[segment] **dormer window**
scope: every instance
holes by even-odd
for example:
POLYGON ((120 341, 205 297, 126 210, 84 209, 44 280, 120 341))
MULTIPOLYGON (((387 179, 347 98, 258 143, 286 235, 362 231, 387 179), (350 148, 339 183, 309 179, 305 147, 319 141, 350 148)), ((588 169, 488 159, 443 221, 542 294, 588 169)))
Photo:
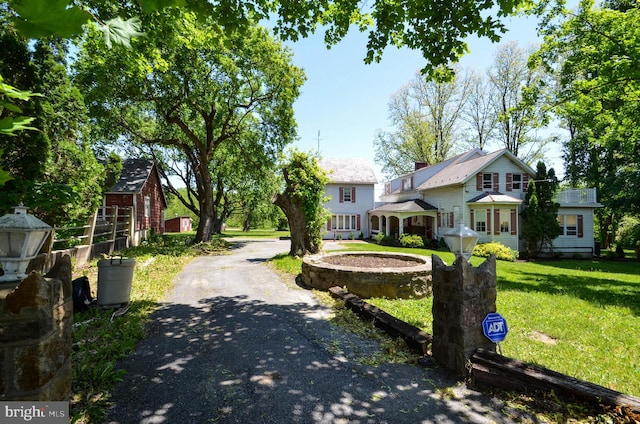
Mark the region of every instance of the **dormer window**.
POLYGON ((413 177, 408 177, 410 178, 403 178, 402 183, 402 189, 403 191, 412 190, 413 188, 413 177))

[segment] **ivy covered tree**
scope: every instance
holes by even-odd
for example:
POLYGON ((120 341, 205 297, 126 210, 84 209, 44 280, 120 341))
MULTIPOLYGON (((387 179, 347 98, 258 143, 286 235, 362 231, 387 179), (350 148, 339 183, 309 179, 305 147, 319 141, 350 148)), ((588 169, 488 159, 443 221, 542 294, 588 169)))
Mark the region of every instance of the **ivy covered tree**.
POLYGON ((285 185, 283 192, 275 195, 272 200, 275 205, 281 208, 288 220, 291 234, 290 256, 303 256, 308 253, 317 253, 321 246, 322 236, 329 214, 323 204, 328 200, 325 196, 325 185, 329 182, 329 178, 325 171, 319 167, 316 157, 303 152, 294 150, 282 168, 285 185))
POLYGON ((551 251, 553 247, 553 240, 561 234, 561 228, 557 219, 559 204, 553 200, 559 184, 553 168, 547 171, 545 163, 541 161, 537 164, 536 178, 528 184, 525 200, 525 208, 523 212, 522 235, 526 245, 527 257, 532 258, 538 257, 544 250, 551 251))

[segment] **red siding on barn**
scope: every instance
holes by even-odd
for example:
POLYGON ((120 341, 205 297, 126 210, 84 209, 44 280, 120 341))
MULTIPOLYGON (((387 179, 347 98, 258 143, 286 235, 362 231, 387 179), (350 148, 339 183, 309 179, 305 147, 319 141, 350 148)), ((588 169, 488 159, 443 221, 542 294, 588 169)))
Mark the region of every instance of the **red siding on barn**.
POLYGON ((191 218, 187 216, 179 216, 181 217, 176 217, 169 219, 165 220, 165 232, 178 232, 191 231, 192 229, 191 218))
POLYGON ((164 233, 164 211, 167 205, 162 190, 161 181, 156 167, 154 164, 139 193, 123 193, 113 192, 105 195, 105 207, 113 206, 133 208, 135 215, 135 230, 140 231, 152 229, 157 233, 164 233), (149 197, 149 209, 148 217, 145 213, 145 198, 149 197))

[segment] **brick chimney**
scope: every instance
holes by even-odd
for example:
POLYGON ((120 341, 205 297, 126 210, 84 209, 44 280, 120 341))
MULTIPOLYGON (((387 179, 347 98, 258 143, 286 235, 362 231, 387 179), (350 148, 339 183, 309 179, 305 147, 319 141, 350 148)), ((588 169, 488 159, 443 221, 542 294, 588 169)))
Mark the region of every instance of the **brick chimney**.
POLYGON ((420 161, 416 161, 414 164, 414 171, 416 171, 420 169, 424 168, 428 166, 428 163, 426 162, 420 161))

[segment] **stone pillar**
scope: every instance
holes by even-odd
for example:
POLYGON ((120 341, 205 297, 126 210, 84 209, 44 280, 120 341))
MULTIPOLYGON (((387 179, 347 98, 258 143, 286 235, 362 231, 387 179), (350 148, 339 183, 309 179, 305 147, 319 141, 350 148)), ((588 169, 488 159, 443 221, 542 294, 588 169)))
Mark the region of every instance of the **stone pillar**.
POLYGON ((496 311, 496 263, 493 255, 476 269, 466 259, 459 257, 452 266, 447 266, 438 256, 432 255, 433 299, 433 331, 432 356, 439 365, 454 371, 459 375, 466 377, 469 372, 467 365, 472 354, 481 347, 495 352, 495 344, 483 335, 482 322, 487 314, 496 311))
POLYGON ((16 400, 62 401, 68 399, 71 390, 72 376, 71 362, 73 309, 71 277, 71 261, 69 256, 64 256, 54 266, 46 277, 32 271, 19 285, 0 288, 0 401, 16 400))

